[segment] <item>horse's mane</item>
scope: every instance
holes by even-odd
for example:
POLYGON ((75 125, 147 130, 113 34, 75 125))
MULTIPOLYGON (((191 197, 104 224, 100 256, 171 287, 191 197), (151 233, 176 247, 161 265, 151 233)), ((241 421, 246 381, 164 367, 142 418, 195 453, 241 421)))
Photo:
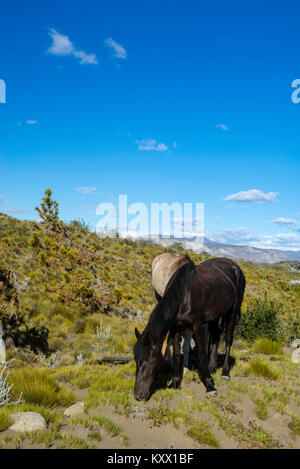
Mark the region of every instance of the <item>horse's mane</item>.
POLYGON ((178 313, 180 305, 185 303, 188 301, 191 281, 196 271, 196 267, 193 261, 186 255, 187 262, 180 267, 172 276, 168 283, 164 294, 157 306, 154 309, 151 314, 147 325, 144 331, 145 336, 150 329, 158 332, 157 337, 165 334, 163 333, 170 329, 178 313))

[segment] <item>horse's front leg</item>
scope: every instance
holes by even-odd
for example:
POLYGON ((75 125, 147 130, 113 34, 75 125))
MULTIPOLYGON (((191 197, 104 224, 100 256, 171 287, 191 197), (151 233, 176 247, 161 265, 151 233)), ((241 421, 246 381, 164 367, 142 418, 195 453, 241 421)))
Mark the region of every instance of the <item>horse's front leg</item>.
POLYGON ((176 332, 173 337, 173 355, 174 367, 172 381, 172 387, 177 389, 180 388, 181 381, 182 377, 182 371, 183 359, 180 348, 181 338, 181 334, 178 332, 176 332))
POLYGON ((186 329, 185 329, 183 333, 183 356, 184 354, 183 361, 183 368, 184 366, 183 372, 183 376, 189 369, 189 357, 191 342, 192 337, 193 333, 192 330, 186 329))
POLYGON ((198 353, 199 363, 199 376, 201 380, 204 384, 206 388, 207 395, 213 395, 218 394, 214 386, 214 382, 208 368, 208 359, 207 354, 205 348, 206 343, 205 342, 205 325, 200 321, 196 321, 193 327, 196 344, 198 353))

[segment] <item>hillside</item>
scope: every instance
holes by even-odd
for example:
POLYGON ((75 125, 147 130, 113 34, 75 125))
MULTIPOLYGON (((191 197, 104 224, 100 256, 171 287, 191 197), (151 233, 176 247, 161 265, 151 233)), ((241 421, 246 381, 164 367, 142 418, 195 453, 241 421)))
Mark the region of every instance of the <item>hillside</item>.
POLYGON ((152 237, 151 241, 166 247, 175 243, 174 241, 178 242, 183 245, 184 248, 197 252, 201 252, 203 251, 213 256, 224 257, 259 263, 276 263, 284 261, 300 261, 300 251, 286 251, 278 249, 265 249, 257 248, 245 245, 240 245, 224 244, 204 238, 203 246, 199 241, 182 238, 183 239, 171 239, 156 237, 152 237))
MULTIPOLYGON (((40 223, 19 220, 0 213, 0 268, 13 270, 17 277, 19 286, 19 301, 24 307, 24 316, 21 322, 13 320, 7 325, 8 362, 11 366, 10 377, 13 386, 23 392, 24 373, 43 372, 74 396, 49 406, 41 399, 25 396, 25 403, 19 404, 28 410, 39 408, 48 418, 49 430, 38 438, 31 435, 23 435, 23 443, 7 430, 1 432, 1 410, 0 415, 0 444, 4 447, 30 447, 34 445, 59 447, 84 446, 108 447, 137 446, 141 443, 137 436, 144 431, 145 447, 168 447, 173 444, 177 447, 264 447, 297 447, 299 391, 300 386, 297 366, 290 362, 291 349, 285 348, 283 354, 280 344, 268 358, 257 343, 248 343, 241 332, 237 336, 234 353, 236 363, 232 371, 232 380, 229 385, 222 383, 219 369, 215 380, 220 394, 215 400, 206 401, 203 387, 194 371, 190 371, 184 379, 181 392, 168 389, 159 390, 148 403, 141 406, 134 401, 132 394, 134 363, 116 366, 98 365, 99 358, 104 355, 132 355, 132 347, 135 342, 134 327, 142 329, 155 304, 150 282, 152 258, 164 251, 182 252, 182 247, 176 245, 165 247, 146 242, 115 238, 100 238, 81 222, 71 222, 66 227, 71 244, 67 245, 57 233, 52 233, 40 223), (66 423, 59 409, 77 399, 84 400, 88 414, 81 420, 66 423), (94 417, 100 415, 117 424, 118 430, 110 431, 94 417), (102 443, 89 436, 96 428, 101 427, 102 443), (267 375, 255 368, 261 364, 260 359, 267 368, 267 375), (170 437, 162 437, 164 425, 169 427, 170 437), (254 415, 257 420, 255 428, 248 423, 254 415), (91 272, 90 263, 94 268, 101 287, 91 272), (271 436, 276 421, 279 431, 271 436), (187 417, 195 412, 195 421, 187 417), (61 433, 64 426, 69 436, 61 433)), ((299 337, 300 287, 290 285, 291 280, 300 280, 300 273, 291 270, 289 264, 267 265, 239 262, 248 282, 242 312, 253 311, 257 298, 278 310, 281 323, 281 340, 287 343, 292 338, 299 337)), ((209 257, 190 251, 190 256, 197 264, 209 257)), ((6 416, 12 411, 7 408, 6 416)))
MULTIPOLYGON (((38 325, 49 327, 48 320, 53 321, 59 312, 68 320, 72 320, 73 328, 76 321, 88 323, 93 318, 92 309, 74 301, 74 292, 77 293, 76 286, 87 281, 92 285, 94 280, 93 276, 87 267, 88 261, 76 258, 78 250, 90 254, 93 265, 103 285, 103 290, 110 290, 113 298, 110 305, 112 316, 133 318, 137 315, 146 319, 154 306, 153 295, 151 287, 151 263, 154 257, 163 251, 188 252, 196 264, 209 258, 209 255, 197 254, 192 251, 184 251, 178 243, 165 247, 143 241, 117 238, 99 238, 94 232, 90 232, 84 224, 79 222, 71 222, 67 227, 71 238, 77 249, 71 249, 57 243, 56 239, 39 223, 28 221, 22 221, 0 213, 0 233, 1 267, 12 269, 16 274, 20 287, 20 301, 29 305, 31 312, 30 319, 38 325)), ((247 283, 243 309, 256 298, 263 298, 266 293, 269 301, 276 301, 283 305, 282 316, 297 319, 300 309, 299 287, 290 285, 291 280, 300 280, 300 273, 293 271, 288 263, 270 265, 249 263, 240 261, 239 264, 244 271, 247 283)), ((50 337, 53 332, 50 327, 50 337)))

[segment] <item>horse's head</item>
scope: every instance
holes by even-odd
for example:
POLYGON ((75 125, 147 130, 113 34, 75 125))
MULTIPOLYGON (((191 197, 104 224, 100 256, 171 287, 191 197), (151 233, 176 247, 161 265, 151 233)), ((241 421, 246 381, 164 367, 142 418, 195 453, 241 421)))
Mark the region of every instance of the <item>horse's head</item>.
POLYGON ((155 379, 159 358, 159 354, 154 338, 154 334, 152 330, 140 334, 136 328, 135 333, 137 341, 134 347, 134 357, 136 364, 136 377, 134 389, 134 397, 138 400, 146 400, 150 397, 151 387, 155 379))

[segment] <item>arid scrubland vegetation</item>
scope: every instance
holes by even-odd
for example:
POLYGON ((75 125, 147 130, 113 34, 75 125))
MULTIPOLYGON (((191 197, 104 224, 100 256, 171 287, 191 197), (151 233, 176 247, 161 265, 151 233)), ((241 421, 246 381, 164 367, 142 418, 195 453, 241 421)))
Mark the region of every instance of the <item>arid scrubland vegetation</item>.
MULTIPOLYGON (((229 384, 222 381, 219 368, 215 376, 218 397, 206 399, 204 386, 200 383, 196 370, 190 370, 184 377, 181 391, 165 387, 157 390, 149 401, 142 404, 135 401, 132 392, 134 381, 135 365, 133 361, 124 365, 98 363, 103 355, 130 356, 135 342, 134 327, 143 328, 154 306, 154 298, 151 286, 151 263, 154 257, 164 251, 184 252, 179 244, 167 249, 147 242, 98 236, 81 221, 74 221, 66 225, 59 220, 58 206, 47 193, 39 210, 42 222, 21 221, 0 213, 0 257, 1 317, 5 330, 7 369, 2 368, 1 381, 10 400, 0 405, 0 448, 120 448, 124 447, 173 448, 279 448, 300 446, 299 392, 300 388, 299 365, 292 363, 289 343, 300 336, 300 285, 289 282, 300 279, 300 273, 290 270, 290 264, 266 265, 238 262, 245 274, 247 283, 245 298, 242 308, 242 323, 237 327, 232 354, 233 367, 229 384), (47 423, 47 430, 33 433, 16 433, 10 430, 11 414, 19 411, 34 411, 42 415, 47 423), (84 413, 71 417, 64 416, 65 409, 77 401, 84 401, 84 413), (16 275, 16 285, 9 287, 4 281, 10 270, 16 275)), ((190 257, 197 264, 207 259, 208 255, 189 252, 190 257)))

